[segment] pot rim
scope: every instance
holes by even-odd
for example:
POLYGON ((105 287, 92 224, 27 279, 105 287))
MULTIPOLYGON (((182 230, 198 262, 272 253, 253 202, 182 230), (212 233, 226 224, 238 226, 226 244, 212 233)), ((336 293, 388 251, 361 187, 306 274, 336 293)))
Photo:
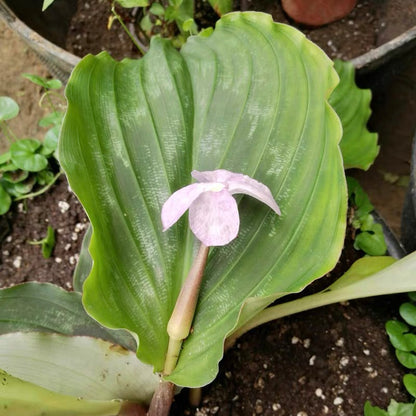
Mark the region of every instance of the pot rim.
MULTIPOLYGON (((81 59, 81 58, 67 51, 44 38, 30 28, 16 16, 12 10, 5 4, 4 0, 0 0, 0 18, 28 44, 48 67, 55 76, 66 82, 73 68, 81 59)), ((358 74, 362 75, 373 71, 387 63, 393 59, 409 51, 416 46, 416 25, 403 33, 382 45, 370 51, 350 60, 354 66, 358 74)))

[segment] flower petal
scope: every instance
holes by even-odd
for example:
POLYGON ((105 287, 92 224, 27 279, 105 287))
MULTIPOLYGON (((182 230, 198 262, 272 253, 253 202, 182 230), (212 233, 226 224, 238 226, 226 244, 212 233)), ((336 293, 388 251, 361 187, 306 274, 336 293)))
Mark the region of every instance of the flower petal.
POLYGON ((195 183, 184 187, 173 193, 164 204, 162 208, 161 214, 161 218, 163 226, 163 231, 165 231, 178 221, 178 220, 185 212, 189 208, 193 201, 199 197, 206 190, 204 184, 195 183))
POLYGON ((274 198, 270 190, 267 186, 260 182, 246 175, 240 174, 233 174, 233 177, 230 178, 227 183, 227 188, 231 194, 241 193, 246 194, 255 198, 267 205, 272 209, 279 215, 281 215, 281 211, 274 198))
POLYGON ((202 183, 211 182, 223 183, 231 194, 242 193, 254 197, 267 205, 279 215, 282 214, 268 187, 260 182, 246 175, 240 173, 236 173, 223 169, 219 169, 212 171, 192 171, 191 174, 195 179, 202 183))
POLYGON ((199 182, 216 182, 226 184, 228 181, 233 179, 235 175, 240 175, 224 169, 219 169, 212 171, 202 171, 202 172, 195 170, 191 172, 192 177, 194 178, 199 182))
POLYGON ((189 208, 193 201, 197 199, 202 193, 209 191, 221 191, 224 187, 224 185, 216 183, 196 183, 184 187, 173 193, 164 204, 161 212, 161 216, 163 227, 163 231, 165 231, 178 221, 178 220, 185 212, 189 208))
POLYGON ((227 244, 237 236, 240 222, 237 204, 234 198, 225 189, 219 192, 206 192, 201 194, 191 205, 189 209, 189 221, 191 230, 202 243, 207 246, 222 246, 227 244))

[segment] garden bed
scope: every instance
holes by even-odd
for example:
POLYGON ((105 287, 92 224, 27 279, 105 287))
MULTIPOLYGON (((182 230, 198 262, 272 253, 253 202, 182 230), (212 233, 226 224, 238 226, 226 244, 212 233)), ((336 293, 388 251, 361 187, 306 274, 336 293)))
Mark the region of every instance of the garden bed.
MULTIPOLYGON (((171 413, 178 415, 277 415, 281 416, 360 415, 366 400, 385 408, 391 398, 401 401, 408 400, 400 379, 404 371, 397 362, 384 330, 385 321, 397 315, 402 296, 389 296, 329 306, 267 324, 243 336, 221 362, 219 375, 212 385, 204 388, 201 406, 195 410, 186 405, 186 392, 181 393, 171 413)), ((53 282, 71 290, 72 274, 87 220, 82 208, 68 188, 64 178, 47 193, 24 204, 15 205, 10 215, 2 218, 0 229, 2 237, 1 250, 0 286, 4 287, 30 280, 53 282), (40 248, 27 244, 28 240, 38 240, 44 237, 48 224, 57 231, 56 245, 51 259, 43 259, 40 248)), ((367 178, 365 185, 367 192, 379 194, 379 201, 373 201, 387 219, 393 218, 396 231, 405 190, 395 182, 386 182, 386 172, 401 177, 408 174, 411 136, 415 127, 413 119, 409 115, 414 114, 415 100, 405 85, 415 85, 414 70, 408 70, 390 84, 379 89, 375 98, 376 113, 372 120, 372 128, 380 132, 381 155, 372 173, 358 173, 361 178, 367 178), (395 82, 410 94, 405 105, 395 82), (401 125, 398 136, 394 125, 401 125), (396 114, 389 118, 393 108, 396 114)), ((349 266, 354 259, 350 252, 338 273, 349 266)), ((365 8, 372 2, 360 2, 365 8)))

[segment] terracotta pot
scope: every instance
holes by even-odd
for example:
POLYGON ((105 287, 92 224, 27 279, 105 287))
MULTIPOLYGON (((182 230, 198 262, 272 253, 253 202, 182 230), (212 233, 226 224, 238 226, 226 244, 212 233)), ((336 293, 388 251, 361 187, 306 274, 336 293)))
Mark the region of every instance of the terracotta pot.
POLYGON ((295 22, 313 27, 321 26, 333 22, 342 18, 349 14, 356 4, 358 0, 282 0, 282 6, 284 10, 295 22))

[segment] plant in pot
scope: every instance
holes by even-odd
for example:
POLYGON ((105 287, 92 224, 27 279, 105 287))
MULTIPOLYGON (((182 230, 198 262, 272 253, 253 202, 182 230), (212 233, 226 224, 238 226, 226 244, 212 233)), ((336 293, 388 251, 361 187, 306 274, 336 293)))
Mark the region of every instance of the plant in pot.
MULTIPOLYGON (((179 53, 166 39, 154 38, 148 53, 140 60, 115 61, 105 53, 84 58, 76 68, 67 87, 68 108, 60 140, 60 160, 71 185, 88 213, 92 226, 75 278, 76 293, 68 293, 49 285, 25 284, 1 291, 2 312, 0 368, 4 370, 0 401, 5 414, 30 415, 42 408, 51 414, 128 414, 133 411, 142 412, 156 389, 150 414, 168 414, 174 386, 199 387, 214 380, 225 348, 241 333, 262 322, 302 310, 357 297, 414 290, 415 255, 396 262, 388 257, 364 258, 330 288, 311 297, 267 308, 273 301, 300 290, 335 267, 344 242, 347 202, 344 166, 355 166, 354 155, 346 156, 353 144, 345 146, 344 162, 340 151, 341 123, 327 101, 339 80, 332 63, 322 52, 295 29, 272 22, 269 16, 257 13, 233 13, 222 18, 213 33, 190 37, 179 53), (196 313, 186 314, 187 326, 185 333, 169 335, 167 327, 188 273, 204 271, 198 296, 190 296, 196 313), (163 231, 160 211, 171 195, 176 195, 162 218, 168 230, 163 231), (219 202, 222 216, 208 216, 219 202), (190 227, 185 218, 178 219, 190 205, 190 227), (204 240, 211 232, 227 241, 204 240), (245 193, 264 201, 266 205, 239 195, 245 193), (192 170, 201 172, 193 175, 202 183, 190 184, 192 170), (193 232, 206 244, 197 256, 200 244, 193 232), (76 350, 80 360, 67 363, 76 350), (232 195, 238 193, 238 212, 232 195), (400 283, 391 277, 399 272, 400 283), (39 347, 45 353, 37 359, 39 347), (282 213, 277 215, 267 205, 282 213), (18 394, 24 388, 28 395, 18 394)), ((376 137, 366 132, 364 143, 355 153, 365 157, 357 165, 368 167, 377 152, 376 137)), ((368 119, 368 100, 355 107, 363 121, 368 119)), ((335 107, 342 105, 335 94, 331 98, 335 107)), ((343 122, 347 132, 348 116, 343 122)))
MULTIPOLYGON (((106 30, 108 18, 111 14, 111 4, 105 5, 102 16, 97 16, 97 10, 103 7, 102 1, 94 4, 79 2, 79 12, 70 23, 71 17, 74 13, 75 1, 71 2, 71 10, 67 10, 68 2, 55 2, 46 10, 49 19, 62 21, 59 43, 54 33, 46 33, 42 35, 54 43, 49 42, 37 35, 49 30, 51 24, 45 23, 42 28, 34 27, 34 22, 42 21, 41 7, 44 0, 38 0, 38 12, 35 20, 33 10, 28 12, 28 3, 2 0, 0 4, 0 15, 8 25, 18 32, 47 63, 52 73, 66 81, 71 70, 80 59, 75 55, 83 56, 89 52, 96 53, 104 48, 119 57, 130 56, 132 49, 130 40, 126 50, 125 37, 121 44, 116 43, 125 35, 120 25, 112 24, 112 30, 106 30), (16 18, 15 14, 34 29, 36 33, 16 18), (91 20, 98 21, 102 22, 96 27, 91 27, 91 20), (120 32, 115 32, 115 27, 120 27, 120 32), (89 13, 94 13, 92 20, 89 13), (116 54, 123 50, 120 56, 116 54), (8 7, 13 8, 14 14, 8 7), (105 44, 107 38, 111 39, 105 44), (68 33, 69 24, 71 28, 68 33)), ((354 58, 354 65, 363 72, 372 71, 391 59, 395 60, 413 48, 416 35, 414 28, 416 22, 411 18, 413 5, 410 0, 399 0, 407 3, 397 7, 390 7, 388 2, 378 5, 363 3, 353 10, 357 20, 343 19, 333 24, 340 25, 333 29, 327 27, 305 32, 331 56, 347 60, 354 58), (383 41, 380 47, 377 38, 389 25, 390 21, 392 26, 397 22, 402 22, 398 31, 388 31, 393 35, 404 34, 393 39, 390 35, 383 41), (403 18, 394 19, 397 12, 403 13, 403 18), (341 39, 334 37, 341 34, 341 39)), ((121 0, 118 4, 135 7, 119 11, 117 20, 121 15, 133 38, 140 39, 136 44, 147 46, 149 36, 161 31, 166 23, 169 27, 175 21, 180 28, 176 33, 178 44, 182 44, 188 33, 195 31, 195 21, 201 29, 214 25, 218 16, 204 9, 196 10, 192 2, 174 2, 170 5, 157 3, 148 5, 146 1, 121 0)), ((266 9, 259 9, 265 5, 250 4, 250 7, 263 11, 273 13, 274 19, 284 22, 288 22, 284 14, 280 9, 280 3, 269 2, 266 9)), ((211 3, 221 16, 231 10, 231 2, 211 3)), ((242 9, 248 8, 246 3, 242 9)), ((340 1, 336 4, 345 4, 340 1)))

